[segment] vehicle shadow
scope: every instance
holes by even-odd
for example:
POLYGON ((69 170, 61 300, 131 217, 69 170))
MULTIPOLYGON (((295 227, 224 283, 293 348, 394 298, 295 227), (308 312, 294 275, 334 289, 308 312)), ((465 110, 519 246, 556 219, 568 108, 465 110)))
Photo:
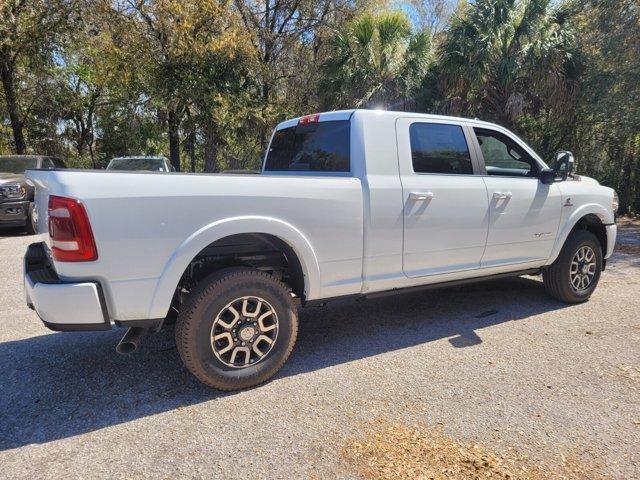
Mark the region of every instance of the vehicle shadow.
MULTIPOLYGON (((138 353, 127 357, 116 354, 114 348, 123 330, 108 332, 72 333, 55 333, 0 344, 0 361, 2 365, 0 403, 0 451, 35 443, 42 443, 77 435, 151 415, 233 394, 214 391, 203 386, 185 370, 181 363, 173 341, 173 330, 169 329, 148 338, 138 353)), ((482 329, 505 322, 516 321, 566 306, 547 297, 539 281, 527 277, 440 290, 394 296, 365 301, 340 301, 323 308, 309 308, 302 311, 298 343, 291 358, 275 379, 307 373, 360 359, 441 339, 448 339, 452 348, 473 348, 482 344, 482 329)))
POLYGON ((0 227, 0 239, 5 238, 10 238, 22 236, 27 236, 27 233, 23 227, 0 227))

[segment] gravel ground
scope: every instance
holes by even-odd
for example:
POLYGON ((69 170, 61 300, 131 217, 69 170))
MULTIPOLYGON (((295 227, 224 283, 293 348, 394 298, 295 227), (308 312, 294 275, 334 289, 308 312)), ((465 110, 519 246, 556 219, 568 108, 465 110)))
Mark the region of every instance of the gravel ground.
MULTIPOLYGON (((32 239, 11 230, 0 232, 0 472, 1 478, 250 478, 354 478, 357 474, 343 458, 344 446, 376 420, 442 426, 447 435, 462 442, 479 442, 496 452, 514 448, 543 465, 558 465, 564 456, 577 456, 615 478, 640 478, 640 257, 633 247, 616 253, 590 302, 569 307, 547 298, 538 279, 526 278, 357 302, 338 302, 327 307, 303 310, 297 348, 281 372, 269 384, 230 395, 208 390, 191 377, 181 365, 169 330, 149 338, 135 355, 124 357, 113 350, 122 332, 56 333, 47 330, 24 304, 21 282, 21 257, 32 239)), ((638 245, 640 226, 626 225, 620 235, 622 243, 638 245)))

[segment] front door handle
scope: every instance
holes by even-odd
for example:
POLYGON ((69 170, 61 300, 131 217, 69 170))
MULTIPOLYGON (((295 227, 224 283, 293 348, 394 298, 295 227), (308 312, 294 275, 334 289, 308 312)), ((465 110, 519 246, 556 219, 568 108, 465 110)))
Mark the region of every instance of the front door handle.
POLYGON ((512 192, 499 192, 497 191, 493 193, 493 198, 497 200, 503 200, 510 199, 512 196, 512 192))
POLYGON ((434 194, 431 192, 411 192, 409 196, 409 199, 413 201, 425 201, 430 200, 434 198, 434 194))

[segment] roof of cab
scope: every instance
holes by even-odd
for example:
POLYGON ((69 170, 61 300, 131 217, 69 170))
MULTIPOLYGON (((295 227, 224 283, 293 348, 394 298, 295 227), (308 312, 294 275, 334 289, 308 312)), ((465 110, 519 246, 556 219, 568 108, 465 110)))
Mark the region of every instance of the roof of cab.
MULTIPOLYGON (((346 120, 350 119, 352 115, 356 113, 360 115, 403 117, 421 118, 435 120, 446 120, 472 122, 475 124, 482 124, 487 126, 504 128, 499 125, 477 119, 473 119, 462 117, 410 112, 366 109, 351 109, 349 110, 338 110, 318 113, 319 117, 318 121, 346 120)), ((294 118, 284 121, 277 125, 276 130, 296 126, 303 116, 294 118)))
MULTIPOLYGON (((356 110, 352 109, 350 110, 342 110, 323 112, 318 113, 319 117, 319 121, 329 121, 344 120, 348 120, 351 116, 356 110)), ((290 127, 295 126, 299 123, 300 119, 307 115, 302 116, 287 120, 282 122, 277 125, 276 130, 290 127)))

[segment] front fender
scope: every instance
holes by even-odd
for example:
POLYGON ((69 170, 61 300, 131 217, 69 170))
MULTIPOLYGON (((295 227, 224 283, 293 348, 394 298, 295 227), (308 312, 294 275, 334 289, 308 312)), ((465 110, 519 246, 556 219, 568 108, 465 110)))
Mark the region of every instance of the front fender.
POLYGON ((252 233, 270 234, 279 238, 291 247, 300 261, 304 276, 306 299, 315 299, 319 295, 320 271, 318 260, 313 247, 307 238, 295 227, 277 218, 254 216, 243 216, 219 220, 203 227, 184 240, 175 251, 164 268, 155 291, 149 313, 149 318, 164 318, 168 313, 175 290, 182 275, 189 264, 199 252, 212 243, 222 238, 235 234, 252 233))
POLYGON ((605 225, 614 223, 615 220, 610 212, 600 204, 592 203, 580 206, 571 212, 571 213, 563 222, 564 225, 557 235, 553 250, 546 264, 549 265, 553 263, 557 258, 570 233, 579 221, 584 217, 588 215, 596 215, 600 220, 605 225))

